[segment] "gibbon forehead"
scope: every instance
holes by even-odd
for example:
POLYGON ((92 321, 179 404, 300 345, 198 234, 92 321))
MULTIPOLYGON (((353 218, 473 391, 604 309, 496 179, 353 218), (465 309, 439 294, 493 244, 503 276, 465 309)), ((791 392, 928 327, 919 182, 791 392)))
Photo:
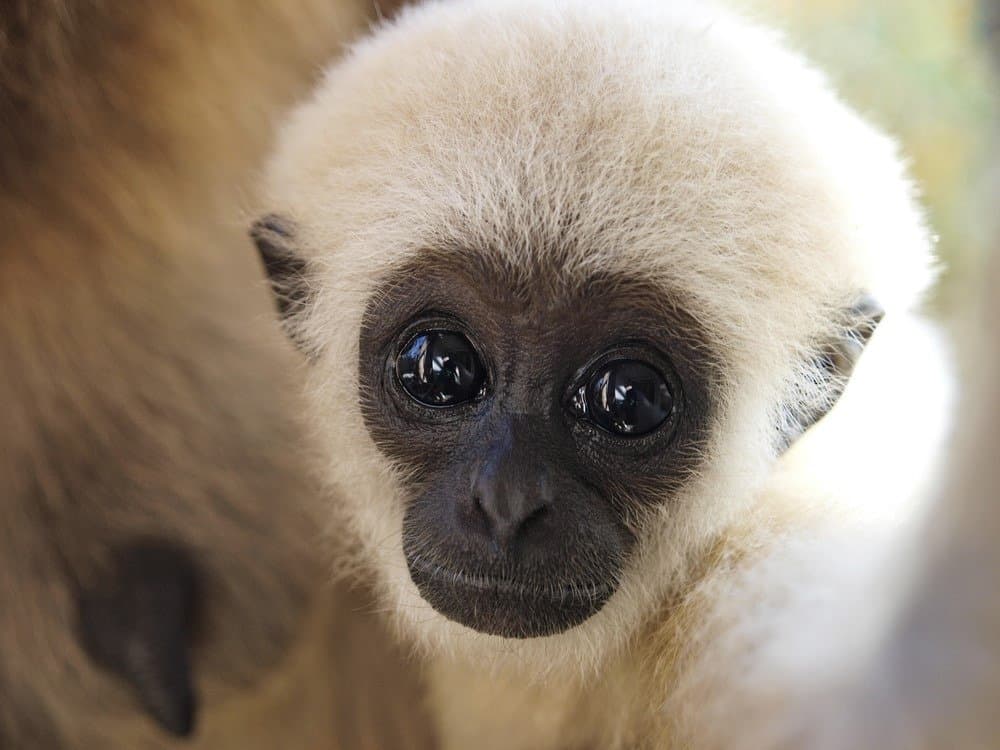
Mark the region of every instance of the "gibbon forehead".
POLYGON ((311 396, 329 454, 328 475, 343 511, 404 619, 431 636, 451 626, 417 615, 415 591, 442 614, 481 632, 512 637, 553 634, 592 617, 594 630, 637 621, 664 593, 675 570, 745 510, 777 455, 832 407, 883 310, 905 306, 927 278, 927 240, 891 145, 842 106, 815 74, 761 30, 700 2, 504 2, 441 2, 416 9, 360 46, 291 118, 268 173, 268 215, 253 230, 291 335, 313 361, 311 396), (642 577, 632 563, 659 566, 642 577))
POLYGON ((402 538, 409 572, 424 598, 445 616, 483 632, 512 637, 547 635, 577 624, 600 609, 613 592, 636 541, 636 518, 651 506, 666 503, 698 467, 708 435, 716 369, 708 335, 683 308, 683 294, 672 294, 642 279, 612 272, 575 280, 541 258, 529 268, 513 268, 496 253, 437 249, 423 252, 384 279, 368 303, 360 333, 359 390, 366 426, 381 451, 403 471, 405 503, 402 538))

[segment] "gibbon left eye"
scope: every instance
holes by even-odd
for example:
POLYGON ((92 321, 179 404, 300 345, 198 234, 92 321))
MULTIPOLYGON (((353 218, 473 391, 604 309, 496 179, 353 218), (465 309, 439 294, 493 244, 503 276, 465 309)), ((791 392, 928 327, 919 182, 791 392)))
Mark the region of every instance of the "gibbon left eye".
POLYGON ((671 416, 674 406, 673 395, 663 375, 653 365, 637 360, 616 360, 605 364, 595 371, 588 382, 580 386, 571 401, 571 407, 576 414, 610 433, 621 436, 634 437, 647 434, 657 429, 671 416))
POLYGON ((474 347, 465 335, 453 331, 435 330, 417 333, 409 339, 397 356, 394 369, 399 382, 408 395, 416 401, 428 407, 450 407, 477 399, 485 393, 486 369, 474 347))

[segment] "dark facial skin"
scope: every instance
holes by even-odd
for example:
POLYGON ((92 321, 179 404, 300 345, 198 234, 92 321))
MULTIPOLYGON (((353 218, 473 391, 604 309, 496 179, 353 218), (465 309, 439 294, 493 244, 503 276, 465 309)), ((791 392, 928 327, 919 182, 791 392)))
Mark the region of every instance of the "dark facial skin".
POLYGON ((635 545, 637 530, 628 523, 654 504, 667 503, 697 466, 710 424, 713 366, 710 342, 694 320, 684 313, 683 299, 640 279, 610 274, 568 283, 556 268, 511 269, 471 252, 427 252, 385 280, 368 307, 360 337, 360 393, 367 426, 380 450, 410 475, 403 529, 403 546, 411 576, 426 601, 444 616, 482 632, 517 638, 549 635, 571 628, 599 611, 617 587, 621 571, 635 545), (401 351, 420 352, 421 333, 444 331, 438 347, 472 346, 466 359, 482 362, 481 386, 469 400, 451 405, 426 406, 405 389, 398 364, 401 351), (642 436, 616 435, 601 426, 601 415, 579 402, 579 389, 590 384, 596 399, 631 377, 662 378, 657 408, 647 413, 666 420, 642 436), (600 381, 609 368, 620 380, 600 381))

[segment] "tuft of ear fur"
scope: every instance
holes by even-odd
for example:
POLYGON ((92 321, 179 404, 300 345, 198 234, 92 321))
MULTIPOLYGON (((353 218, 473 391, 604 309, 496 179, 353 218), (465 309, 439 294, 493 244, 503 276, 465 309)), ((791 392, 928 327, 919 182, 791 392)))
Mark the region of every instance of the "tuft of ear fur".
POLYGON ((309 297, 308 271, 306 261, 295 252, 292 246, 293 230, 291 222, 277 215, 267 215, 255 221, 250 230, 250 235, 261 258, 275 301, 277 309, 287 335, 301 349, 301 344, 289 324, 293 316, 303 310, 308 303, 309 297))
POLYGON ((802 434, 824 417, 838 402, 864 350, 884 316, 884 309, 870 294, 862 294, 850 308, 845 311, 842 324, 835 335, 821 347, 811 366, 813 386, 811 397, 803 399, 787 414, 780 431, 779 452, 785 450, 802 434))
POLYGON ((828 370, 842 379, 849 378, 857 362, 885 314, 881 305, 871 295, 863 294, 847 312, 845 323, 840 336, 829 346, 824 363, 828 370))
POLYGON ((189 661, 189 648, 195 626, 198 585, 198 577, 194 564, 183 551, 163 542, 145 540, 116 551, 111 569, 106 578, 81 593, 78 601, 80 638, 85 651, 94 661, 122 678, 130 685, 145 708, 163 729, 178 737, 187 737, 193 732, 196 704, 189 661))

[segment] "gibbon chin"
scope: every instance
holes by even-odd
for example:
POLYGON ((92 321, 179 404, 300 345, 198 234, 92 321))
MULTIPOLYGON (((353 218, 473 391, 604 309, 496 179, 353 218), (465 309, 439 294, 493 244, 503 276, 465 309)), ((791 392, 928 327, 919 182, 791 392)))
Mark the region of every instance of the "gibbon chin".
POLYGON ((947 422, 949 374, 938 339, 908 315, 933 277, 930 237, 894 143, 843 105, 824 79, 770 31, 710 3, 639 0, 454 0, 413 7, 328 69, 316 93, 289 118, 267 172, 259 219, 251 230, 271 280, 286 331, 308 359, 309 416, 319 437, 332 528, 349 539, 401 635, 427 658, 431 709, 446 748, 763 747, 792 729, 793 719, 738 735, 751 703, 776 718, 795 691, 837 683, 879 642, 904 586, 887 557, 905 535, 947 422), (867 575, 878 588, 843 600, 867 575))

